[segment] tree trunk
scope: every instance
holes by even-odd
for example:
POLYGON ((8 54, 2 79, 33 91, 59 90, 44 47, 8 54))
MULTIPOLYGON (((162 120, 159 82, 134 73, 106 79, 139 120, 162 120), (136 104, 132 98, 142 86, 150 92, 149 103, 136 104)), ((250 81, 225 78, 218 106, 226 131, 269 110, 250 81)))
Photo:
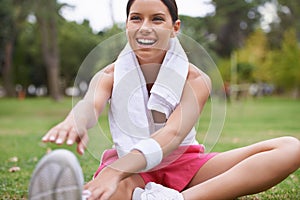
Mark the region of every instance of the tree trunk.
POLYGON ((6 96, 11 97, 12 97, 16 96, 12 76, 12 60, 13 46, 13 42, 12 40, 8 40, 5 45, 4 55, 3 72, 3 81, 4 87, 6 94, 6 96))
POLYGON ((56 12, 55 7, 55 1, 51 0, 43 3, 39 5, 44 7, 39 11, 47 10, 47 13, 41 12, 37 13, 37 19, 41 33, 42 49, 43 58, 46 66, 47 72, 48 86, 50 95, 53 99, 57 101, 61 99, 60 83, 59 72, 60 71, 59 66, 60 59, 59 58, 59 52, 57 32, 56 12))

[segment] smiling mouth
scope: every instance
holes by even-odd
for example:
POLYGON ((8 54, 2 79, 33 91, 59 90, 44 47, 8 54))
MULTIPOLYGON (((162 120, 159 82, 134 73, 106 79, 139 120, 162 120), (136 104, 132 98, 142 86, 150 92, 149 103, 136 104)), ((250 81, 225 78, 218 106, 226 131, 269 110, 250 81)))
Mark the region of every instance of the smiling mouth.
POLYGON ((137 39, 137 43, 141 45, 146 45, 150 46, 156 43, 156 40, 150 39, 137 39))

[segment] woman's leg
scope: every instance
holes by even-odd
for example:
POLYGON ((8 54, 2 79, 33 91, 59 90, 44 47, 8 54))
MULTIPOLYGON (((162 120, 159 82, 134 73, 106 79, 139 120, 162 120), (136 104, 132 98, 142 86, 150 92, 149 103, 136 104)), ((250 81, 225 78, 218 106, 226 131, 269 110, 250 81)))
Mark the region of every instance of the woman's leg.
POLYGON ((290 174, 300 167, 300 143, 298 139, 291 137, 283 137, 269 140, 245 147, 219 154, 207 162, 198 172, 188 186, 186 190, 182 192, 183 195, 186 200, 195 199, 199 200, 200 199, 233 199, 237 197, 260 192, 268 189, 282 181, 290 174))
POLYGON ((140 175, 136 174, 137 175, 133 175, 123 180, 119 183, 117 191, 114 194, 110 199, 111 200, 121 200, 119 199, 126 200, 131 200, 132 198, 132 194, 135 188, 139 187, 144 189, 145 185, 144 181, 140 175))

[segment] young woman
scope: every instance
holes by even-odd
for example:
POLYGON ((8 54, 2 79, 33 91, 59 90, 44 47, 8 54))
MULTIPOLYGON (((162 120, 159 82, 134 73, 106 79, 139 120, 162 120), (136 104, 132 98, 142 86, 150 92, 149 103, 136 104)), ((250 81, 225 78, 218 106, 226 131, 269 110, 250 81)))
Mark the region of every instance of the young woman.
POLYGON ((77 143, 78 151, 82 155, 88 141, 87 130, 96 124, 98 117, 109 100, 110 104, 110 125, 115 148, 104 152, 101 164, 92 181, 88 182, 83 188, 90 193, 89 199, 187 199, 233 199, 240 196, 256 193, 266 190, 277 184, 300 167, 300 143, 298 139, 291 137, 284 137, 273 139, 223 153, 211 153, 205 154, 203 146, 196 142, 194 126, 210 93, 210 80, 207 75, 188 62, 176 37, 180 29, 180 23, 175 0, 128 0, 126 28, 129 45, 121 53, 118 60, 96 74, 92 80, 88 91, 84 98, 72 110, 65 120, 53 128, 43 137, 43 141, 61 144, 65 142, 69 145, 77 143), (142 84, 138 87, 133 87, 138 79, 142 84))

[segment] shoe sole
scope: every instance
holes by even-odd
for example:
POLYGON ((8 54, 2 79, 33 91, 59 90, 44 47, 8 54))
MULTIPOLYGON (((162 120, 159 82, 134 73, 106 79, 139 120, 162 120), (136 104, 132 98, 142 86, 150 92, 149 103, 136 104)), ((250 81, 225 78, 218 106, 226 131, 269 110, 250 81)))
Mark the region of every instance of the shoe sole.
POLYGON ((82 189, 84 180, 83 181, 83 177, 82 170, 78 161, 74 154, 67 150, 59 149, 61 150, 55 150, 45 156, 40 160, 35 169, 30 182, 28 198, 31 200, 81 200, 82 189))

